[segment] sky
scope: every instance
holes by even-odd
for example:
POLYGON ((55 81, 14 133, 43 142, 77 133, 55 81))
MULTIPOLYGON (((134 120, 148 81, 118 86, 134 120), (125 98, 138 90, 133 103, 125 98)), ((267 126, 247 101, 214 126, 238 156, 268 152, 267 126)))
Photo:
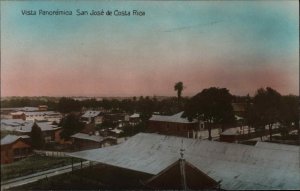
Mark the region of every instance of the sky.
POLYGON ((213 87, 228 88, 231 94, 238 95, 254 94, 258 88, 270 86, 282 94, 299 94, 299 6, 298 1, 182 1, 146 1, 142 2, 132 1, 1 1, 1 96, 155 96, 177 96, 174 87, 176 82, 182 81, 184 85, 183 96, 192 96, 206 88, 213 87), (89 12, 93 10, 130 11, 131 16, 76 16, 76 9, 85 10, 89 12), (65 10, 72 11, 73 15, 39 15, 39 10, 65 10), (36 10, 38 15, 22 15, 22 10, 36 10), (144 11, 146 16, 138 16, 132 15, 132 10, 144 11))

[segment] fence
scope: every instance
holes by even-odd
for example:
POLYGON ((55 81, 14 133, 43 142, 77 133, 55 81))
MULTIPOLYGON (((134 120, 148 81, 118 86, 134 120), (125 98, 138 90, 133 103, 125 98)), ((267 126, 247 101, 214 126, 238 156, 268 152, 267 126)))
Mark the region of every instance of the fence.
POLYGON ((55 151, 50 151, 38 150, 34 150, 34 154, 35 153, 42 156, 57 157, 68 157, 65 152, 55 151))

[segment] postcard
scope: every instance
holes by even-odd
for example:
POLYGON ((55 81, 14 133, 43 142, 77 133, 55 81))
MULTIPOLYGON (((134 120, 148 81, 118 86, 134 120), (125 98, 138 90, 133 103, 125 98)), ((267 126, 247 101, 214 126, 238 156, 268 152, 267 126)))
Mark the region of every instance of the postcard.
POLYGON ((257 190, 300 189, 299 140, 299 1, 99 1, 92 0, 62 1, 51 0, 41 1, 15 1, 3 0, 1 4, 1 190, 90 190, 109 189, 200 190, 204 189, 223 190, 257 190))

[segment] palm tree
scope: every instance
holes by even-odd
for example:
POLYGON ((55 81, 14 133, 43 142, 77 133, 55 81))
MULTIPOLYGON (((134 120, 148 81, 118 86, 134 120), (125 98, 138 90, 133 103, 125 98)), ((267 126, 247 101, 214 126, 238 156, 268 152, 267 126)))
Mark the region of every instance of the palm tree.
POLYGON ((174 90, 177 91, 178 100, 178 104, 179 106, 181 96, 184 86, 183 87, 183 82, 177 82, 174 87, 174 90))

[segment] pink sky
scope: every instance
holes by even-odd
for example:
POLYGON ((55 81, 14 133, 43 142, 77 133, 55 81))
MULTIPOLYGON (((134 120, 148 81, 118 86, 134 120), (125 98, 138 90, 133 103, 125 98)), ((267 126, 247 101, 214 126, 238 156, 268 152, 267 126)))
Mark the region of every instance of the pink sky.
POLYGON ((254 94, 258 88, 269 86, 284 94, 299 94, 299 17, 298 2, 280 3, 266 2, 262 3, 238 2, 217 3, 213 2, 166 2, 159 4, 155 2, 147 2, 147 6, 138 2, 127 2, 122 4, 123 9, 137 8, 146 11, 146 17, 109 17, 43 16, 22 16, 21 9, 65 9, 76 10, 80 3, 81 9, 121 7, 118 3, 110 2, 103 3, 92 1, 87 3, 79 2, 75 4, 55 2, 22 2, 13 1, 4 3, 1 15, 1 96, 149 96, 158 95, 175 96, 174 85, 177 81, 182 81, 185 87, 183 95, 191 96, 206 88, 213 86, 228 88, 232 94, 239 95, 254 94))

